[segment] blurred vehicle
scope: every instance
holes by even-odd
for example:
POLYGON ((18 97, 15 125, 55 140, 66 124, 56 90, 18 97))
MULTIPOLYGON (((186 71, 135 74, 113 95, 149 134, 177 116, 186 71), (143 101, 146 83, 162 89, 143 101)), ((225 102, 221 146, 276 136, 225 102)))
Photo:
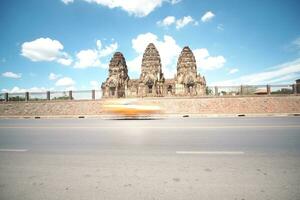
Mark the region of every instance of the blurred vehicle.
POLYGON ((119 117, 148 117, 156 115, 161 113, 162 111, 163 110, 159 106, 141 101, 133 100, 128 100, 120 99, 122 100, 117 99, 119 100, 106 100, 103 106, 104 111, 106 114, 113 115, 119 117))

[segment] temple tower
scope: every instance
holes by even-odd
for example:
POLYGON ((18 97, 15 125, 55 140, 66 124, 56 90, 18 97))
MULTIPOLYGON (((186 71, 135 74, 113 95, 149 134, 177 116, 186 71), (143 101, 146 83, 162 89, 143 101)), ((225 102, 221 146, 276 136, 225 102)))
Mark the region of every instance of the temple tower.
POLYGON ((197 74, 197 67, 195 58, 193 53, 190 48, 187 46, 182 50, 178 59, 177 66, 177 72, 175 82, 175 90, 176 94, 181 95, 204 95, 205 91, 206 81, 205 83, 205 78, 200 76, 200 74, 197 74))
POLYGON ((153 43, 150 43, 147 47, 143 55, 142 63, 141 67, 141 71, 139 87, 139 96, 162 96, 164 78, 163 76, 161 62, 160 56, 158 51, 153 43))
POLYGON ((125 97, 125 93, 127 88, 127 83, 129 79, 127 65, 126 66, 126 61, 122 53, 120 52, 116 52, 110 61, 109 68, 109 75, 105 82, 103 83, 101 87, 103 91, 103 97, 125 97))

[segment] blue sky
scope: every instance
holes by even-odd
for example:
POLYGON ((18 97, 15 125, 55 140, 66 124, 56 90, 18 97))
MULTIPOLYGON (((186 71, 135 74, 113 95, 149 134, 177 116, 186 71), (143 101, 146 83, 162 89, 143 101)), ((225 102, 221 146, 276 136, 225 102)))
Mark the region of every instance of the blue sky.
POLYGON ((194 53, 197 61, 198 72, 206 77, 208 85, 267 84, 282 84, 291 83, 300 78, 300 0, 262 0, 252 1, 228 0, 224 1, 216 0, 88 0, 2 0, 0 10, 0 90, 13 92, 75 89, 79 90, 84 89, 100 88, 100 84, 106 79, 109 60, 115 51, 121 51, 125 56, 129 70, 130 78, 138 78, 140 73, 141 58, 146 45, 150 42, 154 42, 160 53, 165 77, 173 77, 176 72, 176 63, 181 50, 185 46, 190 46, 194 53))

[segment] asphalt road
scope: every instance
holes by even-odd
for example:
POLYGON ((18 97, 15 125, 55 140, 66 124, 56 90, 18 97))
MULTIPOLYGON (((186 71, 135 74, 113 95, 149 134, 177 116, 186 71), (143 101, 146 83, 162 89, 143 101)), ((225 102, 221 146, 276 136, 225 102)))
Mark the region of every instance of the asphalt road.
POLYGON ((66 200, 89 199, 186 199, 229 199, 233 200, 260 199, 291 199, 295 200, 300 199, 300 117, 278 117, 256 118, 240 117, 242 118, 192 118, 153 120, 112 120, 90 119, 40 119, 0 120, 0 200, 27 200, 62 199, 66 200))

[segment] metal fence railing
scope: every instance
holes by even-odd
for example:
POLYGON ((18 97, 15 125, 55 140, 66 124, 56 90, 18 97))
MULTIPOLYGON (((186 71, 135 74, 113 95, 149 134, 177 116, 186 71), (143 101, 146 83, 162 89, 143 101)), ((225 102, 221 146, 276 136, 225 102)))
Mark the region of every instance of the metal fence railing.
POLYGON ((215 87, 211 86, 207 86, 206 89, 205 93, 206 93, 207 96, 215 96, 216 95, 215 91, 215 87))
POLYGON ((5 101, 5 94, 4 93, 0 93, 0 101, 5 101))
POLYGON ((218 88, 218 92, 217 92, 219 96, 232 96, 241 95, 241 87, 239 86, 219 86, 218 88))
POLYGON ((24 93, 6 93, 8 94, 4 96, 6 96, 5 99, 9 101, 25 101, 26 97, 25 99, 26 94, 24 93))
POLYGON ((73 91, 72 94, 73 100, 85 100, 92 99, 94 98, 95 100, 95 97, 92 96, 96 94, 94 93, 93 93, 89 90, 85 90, 83 91, 73 91))
MULTIPOLYGON (((270 93, 273 94, 292 94, 294 93, 293 89, 294 90, 293 86, 289 85, 275 85, 270 88, 270 93)), ((295 92, 297 92, 296 90, 295 92)))
POLYGON ((15 93, 0 93, 0 101, 39 101, 68 100, 92 100, 101 99, 102 97, 102 91, 100 90, 80 90, 78 91, 56 91, 36 92, 15 93))
POLYGON ((50 100, 48 99, 53 100, 68 100, 73 98, 69 96, 69 91, 54 91, 52 92, 48 92, 48 93, 47 99, 50 100))
POLYGON ((33 93, 29 93, 29 100, 32 101, 36 101, 47 100, 47 93, 45 92, 33 92, 35 93, 31 92, 33 93))
POLYGON ((267 90, 268 86, 264 85, 245 85, 240 87, 242 88, 241 91, 242 95, 254 95, 267 94, 267 90))
MULTIPOLYGON (((251 85, 229 86, 206 86, 203 96, 230 96, 269 95, 295 95, 300 94, 300 84, 293 84, 289 85, 251 85)), ((56 91, 36 92, 14 93, 0 93, 0 101, 42 101, 65 100, 96 100, 102 98, 102 90, 79 90, 77 91, 56 91)), ((164 97, 175 96, 196 96, 193 92, 189 93, 189 91, 185 88, 178 88, 174 89, 166 90, 166 94, 162 94, 158 96, 164 97)))

